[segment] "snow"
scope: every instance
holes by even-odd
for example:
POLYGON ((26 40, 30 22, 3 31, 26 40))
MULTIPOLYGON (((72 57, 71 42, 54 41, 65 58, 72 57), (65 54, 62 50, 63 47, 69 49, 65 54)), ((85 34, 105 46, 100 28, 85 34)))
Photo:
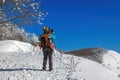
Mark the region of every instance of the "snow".
POLYGON ((33 48, 34 47, 30 44, 22 42, 9 40, 4 40, 6 41, 0 41, 0 52, 31 52, 33 48))
POLYGON ((120 74, 120 54, 114 51, 110 50, 109 49, 107 53, 103 55, 103 63, 102 64, 106 67, 118 74, 120 74))
MULTIPOLYGON (((42 67, 43 58, 43 54, 39 48, 40 47, 33 47, 31 44, 17 41, 9 40, 5 40, 7 41, 0 41, 0 80, 120 80, 120 79, 118 76, 118 71, 112 67, 116 67, 120 65, 118 65, 114 63, 118 63, 120 58, 119 57, 120 55, 116 52, 110 50, 108 53, 103 56, 103 63, 101 64, 107 65, 108 63, 112 65, 113 64, 115 64, 114 66, 104 66, 94 61, 84 58, 70 55, 62 54, 57 51, 56 50, 53 54, 53 67, 54 65, 53 71, 41 71, 42 67), (111 69, 107 68, 110 67, 111 69), (110 56, 115 56, 113 57, 110 56), (114 58, 116 59, 113 59, 114 58)), ((47 68, 48 70, 48 67, 47 68)))

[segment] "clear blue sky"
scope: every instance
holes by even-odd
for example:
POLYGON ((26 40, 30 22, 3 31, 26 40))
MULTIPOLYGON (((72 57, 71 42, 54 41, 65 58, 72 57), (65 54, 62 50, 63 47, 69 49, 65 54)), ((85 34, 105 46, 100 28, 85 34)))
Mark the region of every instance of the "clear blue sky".
POLYGON ((30 25, 34 27, 32 27, 28 29, 26 28, 27 31, 32 32, 33 32, 38 35, 38 34, 42 33, 42 27, 43 25, 47 25, 55 30, 55 33, 57 38, 55 42, 57 48, 61 50, 68 51, 85 48, 89 48, 100 47, 102 48, 115 50, 120 52, 120 11, 120 0, 42 0, 42 8, 47 11, 48 11, 49 14, 48 15, 43 22, 43 24, 42 26, 36 25, 30 25))

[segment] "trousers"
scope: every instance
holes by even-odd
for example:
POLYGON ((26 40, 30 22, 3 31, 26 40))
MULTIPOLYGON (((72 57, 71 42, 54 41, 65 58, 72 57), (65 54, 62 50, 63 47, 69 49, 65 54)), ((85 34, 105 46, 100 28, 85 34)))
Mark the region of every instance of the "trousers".
POLYGON ((49 47, 44 47, 43 50, 43 58, 44 56, 43 61, 43 69, 47 70, 46 69, 47 60, 49 59, 49 70, 52 70, 53 68, 53 64, 52 60, 53 56, 52 58, 52 52, 53 50, 49 47))

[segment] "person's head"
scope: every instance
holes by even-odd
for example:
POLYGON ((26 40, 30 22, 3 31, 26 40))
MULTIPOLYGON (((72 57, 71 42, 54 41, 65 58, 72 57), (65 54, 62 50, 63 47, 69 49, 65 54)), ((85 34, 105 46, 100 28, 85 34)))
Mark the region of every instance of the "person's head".
POLYGON ((48 33, 49 30, 48 27, 44 26, 43 29, 44 33, 48 33))
POLYGON ((45 25, 43 28, 43 31, 47 31, 47 27, 45 25))
POLYGON ((52 28, 51 30, 51 34, 54 34, 54 30, 52 28))

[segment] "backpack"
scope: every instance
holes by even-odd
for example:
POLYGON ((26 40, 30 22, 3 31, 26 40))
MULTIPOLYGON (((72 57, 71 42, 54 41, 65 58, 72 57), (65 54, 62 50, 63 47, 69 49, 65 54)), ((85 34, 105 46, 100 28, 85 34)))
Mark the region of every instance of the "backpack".
POLYGON ((49 34, 43 34, 40 39, 42 46, 42 47, 46 46, 50 46, 51 42, 49 36, 49 34))

